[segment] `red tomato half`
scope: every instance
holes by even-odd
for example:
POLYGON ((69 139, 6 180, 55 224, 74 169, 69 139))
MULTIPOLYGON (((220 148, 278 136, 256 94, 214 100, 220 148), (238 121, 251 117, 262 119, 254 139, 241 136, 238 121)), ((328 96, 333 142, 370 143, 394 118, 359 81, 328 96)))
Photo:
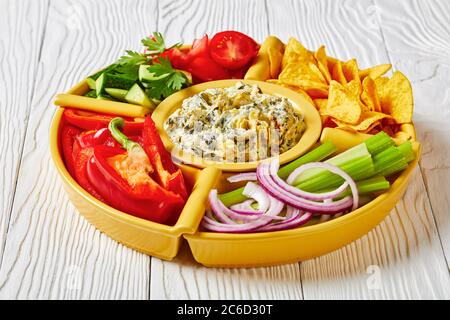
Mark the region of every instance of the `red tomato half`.
POLYGON ((201 56, 204 57, 208 56, 208 52, 209 40, 208 35, 205 34, 201 39, 196 39, 194 40, 190 50, 189 49, 188 55, 189 55, 191 59, 201 56))
POLYGON ((195 39, 190 49, 186 50, 182 50, 178 48, 173 48, 166 51, 160 55, 161 57, 168 58, 171 62, 174 68, 183 70, 187 70, 188 66, 195 58, 200 57, 209 57, 209 51, 208 47, 209 43, 209 40, 207 35, 206 35, 200 39, 195 39))
POLYGON ((224 67, 231 70, 242 68, 254 58, 257 54, 259 46, 252 38, 242 33, 234 31, 224 31, 216 34, 211 40, 209 48, 211 57, 219 64, 224 67))
POLYGON ((190 72, 195 80, 195 82, 203 82, 217 80, 226 79, 230 77, 227 71, 213 60, 209 57, 201 57, 201 56, 193 59, 186 69, 186 71, 190 72))
POLYGON ((184 52, 178 48, 173 48, 166 51, 160 55, 161 57, 169 59, 173 67, 177 69, 181 69, 185 68, 189 61, 189 55, 184 52))

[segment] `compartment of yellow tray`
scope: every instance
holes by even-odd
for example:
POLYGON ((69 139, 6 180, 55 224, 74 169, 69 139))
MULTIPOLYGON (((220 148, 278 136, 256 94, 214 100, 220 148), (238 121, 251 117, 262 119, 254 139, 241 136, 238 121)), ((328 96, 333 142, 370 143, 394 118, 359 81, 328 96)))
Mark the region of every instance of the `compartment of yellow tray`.
MULTIPOLYGON (((379 224, 394 207, 404 193, 418 161, 420 154, 420 145, 415 143, 414 148, 416 158, 395 180, 391 185, 390 189, 365 205, 350 213, 329 221, 288 230, 262 233, 234 234, 207 232, 200 231, 194 234, 184 235, 188 242, 195 260, 205 266, 218 267, 242 267, 265 266, 294 262, 309 259, 335 250, 351 242, 364 235, 379 224)), ((215 187, 221 190, 229 190, 233 187, 226 180, 226 176, 221 176, 215 187)), ((336 140, 337 147, 342 150, 339 144, 340 140, 336 140)), ((352 140, 354 145, 356 140, 352 140)))
POLYGON ((207 201, 208 192, 216 182, 216 178, 220 175, 220 171, 212 167, 201 170, 186 166, 181 167, 184 176, 188 185, 192 186, 192 191, 178 220, 174 226, 169 226, 142 219, 117 210, 96 199, 81 187, 71 176, 65 167, 61 154, 59 136, 60 125, 63 109, 59 108, 54 117, 50 133, 50 147, 53 160, 61 177, 70 200, 85 218, 100 230, 115 240, 141 252, 163 259, 171 260, 177 254, 181 240, 181 234, 195 233, 203 215, 207 201))
POLYGON ((287 151, 280 154, 280 163, 283 164, 291 161, 297 158, 310 149, 317 141, 320 136, 322 127, 321 120, 318 112, 312 104, 307 99, 291 90, 278 85, 272 84, 266 82, 251 80, 231 80, 223 80, 207 82, 184 89, 172 95, 163 101, 155 110, 152 115, 152 119, 154 120, 166 148, 178 157, 184 163, 200 168, 204 168, 208 166, 213 166, 228 172, 239 172, 253 170, 257 167, 258 161, 235 163, 229 163, 206 160, 192 155, 183 153, 183 151, 175 147, 164 128, 164 123, 171 114, 181 107, 183 100, 210 88, 224 88, 233 86, 239 81, 250 84, 257 84, 263 93, 287 98, 292 104, 295 111, 303 114, 306 128, 297 144, 287 151))

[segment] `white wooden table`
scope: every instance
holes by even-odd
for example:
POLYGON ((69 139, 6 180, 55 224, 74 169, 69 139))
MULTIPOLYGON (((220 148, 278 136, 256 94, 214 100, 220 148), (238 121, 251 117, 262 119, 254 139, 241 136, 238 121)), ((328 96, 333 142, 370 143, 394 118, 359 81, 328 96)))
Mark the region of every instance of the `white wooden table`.
POLYGON ((82 0, 0 0, 0 298, 27 299, 241 299, 404 299, 417 298, 450 299, 450 22, 450 0, 375 0, 351 1, 241 0, 223 1, 191 0, 82 0), (56 93, 63 92, 91 72, 113 61, 127 49, 140 49, 139 39, 155 30, 161 31, 170 42, 182 41, 189 42, 205 33, 211 34, 226 29, 235 29, 249 34, 261 41, 271 33, 285 40, 294 35, 309 48, 315 49, 324 43, 331 54, 342 59, 357 58, 361 67, 390 62, 412 80, 416 104, 414 118, 423 148, 422 158, 404 198, 381 224, 366 236, 337 251, 313 260, 276 267, 244 269, 209 269, 196 264, 185 246, 175 261, 167 262, 138 253, 117 243, 98 231, 81 217, 68 200, 50 157, 48 139, 50 121, 55 110, 52 100, 56 93))

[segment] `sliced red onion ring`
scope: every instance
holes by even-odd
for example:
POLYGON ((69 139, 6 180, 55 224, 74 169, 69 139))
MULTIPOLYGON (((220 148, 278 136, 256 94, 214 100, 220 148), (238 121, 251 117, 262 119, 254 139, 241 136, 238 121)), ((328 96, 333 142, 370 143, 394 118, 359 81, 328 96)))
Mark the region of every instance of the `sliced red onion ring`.
POLYGON ((279 222, 267 225, 262 227, 257 230, 259 232, 277 231, 295 228, 306 223, 310 221, 313 215, 312 213, 308 212, 307 212, 303 214, 298 213, 289 219, 282 222, 279 222))
MULTIPOLYGON (((322 193, 313 193, 304 191, 291 185, 293 183, 291 181, 295 181, 295 179, 292 179, 292 173, 286 182, 278 176, 279 162, 276 158, 270 163, 270 174, 276 184, 281 188, 295 195, 309 200, 320 201, 327 199, 334 198, 341 194, 349 185, 347 181, 346 181, 340 186, 336 189, 330 192, 322 193)), ((297 173, 294 178, 295 178, 305 170, 301 170, 300 173, 297 173)), ((293 171, 293 173, 300 168, 302 168, 302 166, 293 171)))
POLYGON ((210 204, 212 210, 220 221, 226 223, 231 224, 235 224, 239 223, 232 219, 238 220, 247 221, 255 220, 260 217, 257 215, 241 214, 234 211, 226 207, 220 200, 217 195, 217 191, 218 190, 214 189, 210 191, 209 198, 210 204))
MULTIPOLYGON (((352 210, 357 209, 359 204, 359 196, 356 184, 352 178, 344 171, 338 167, 328 163, 320 162, 312 162, 303 165, 295 169, 290 175, 287 180, 289 184, 293 183, 300 174, 307 170, 314 168, 318 168, 327 170, 342 177, 345 181, 344 184, 347 183, 350 187, 352 194, 353 199, 353 203, 352 210)), ((344 185, 342 185, 337 189, 339 189, 344 185)), ((334 197, 329 198, 335 198, 334 197)), ((342 190, 343 191, 346 189, 342 190)))
POLYGON ((262 187, 252 182, 248 182, 245 187, 242 193, 246 197, 254 199, 258 204, 258 211, 262 212, 266 212, 268 209, 270 204, 270 200, 269 197, 262 187))
POLYGON ((257 180, 256 173, 254 172, 246 172, 248 173, 243 173, 234 175, 227 178, 227 181, 231 183, 233 183, 243 181, 255 181, 257 180))
MULTIPOLYGON (((283 209, 284 205, 282 202, 272 197, 269 197, 270 201, 270 205, 269 208, 265 214, 261 216, 256 220, 249 222, 240 224, 236 224, 222 223, 215 221, 206 215, 202 221, 202 226, 207 230, 219 232, 232 233, 240 233, 252 231, 270 223, 273 219, 275 217, 279 215, 283 209)), ((213 212, 217 215, 215 211, 213 212)))
POLYGON ((252 207, 252 204, 256 202, 255 201, 254 199, 249 199, 237 204, 230 206, 230 209, 234 210, 236 212, 240 213, 249 212, 249 214, 261 214, 261 211, 257 210, 252 207))
POLYGON ((270 164, 266 162, 262 162, 257 169, 257 174, 258 180, 263 188, 272 196, 293 207, 313 213, 332 214, 343 211, 352 206, 352 198, 349 196, 337 201, 329 203, 317 202, 309 200, 296 196, 281 188, 274 182, 270 174, 270 164))

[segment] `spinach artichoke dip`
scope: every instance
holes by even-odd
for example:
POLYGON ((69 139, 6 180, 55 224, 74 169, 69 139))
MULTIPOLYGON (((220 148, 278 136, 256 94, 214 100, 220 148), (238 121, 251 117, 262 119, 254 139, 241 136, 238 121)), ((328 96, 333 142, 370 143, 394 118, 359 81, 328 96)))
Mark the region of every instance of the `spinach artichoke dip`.
POLYGON ((251 85, 238 82, 233 87, 208 89, 184 100, 181 107, 166 120, 164 127, 174 145, 183 151, 204 158, 227 162, 243 162, 259 160, 285 152, 296 145, 305 129, 304 116, 295 111, 290 101, 286 98, 262 93, 258 85, 251 85))

